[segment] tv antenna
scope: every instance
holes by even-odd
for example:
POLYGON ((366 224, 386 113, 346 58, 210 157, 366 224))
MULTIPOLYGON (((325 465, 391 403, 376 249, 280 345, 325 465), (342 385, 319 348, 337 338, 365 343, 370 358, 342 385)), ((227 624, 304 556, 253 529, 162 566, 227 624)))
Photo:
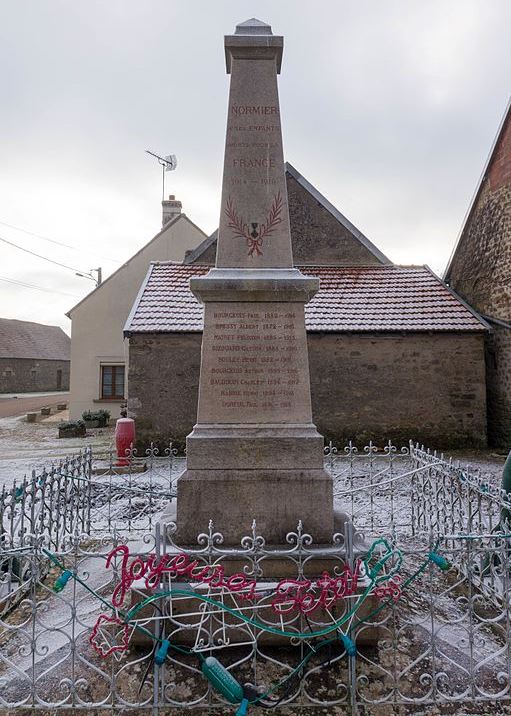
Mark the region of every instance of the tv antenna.
POLYGON ((162 166, 162 201, 166 200, 165 199, 165 172, 175 170, 177 166, 177 159, 175 155, 170 155, 163 157, 149 150, 145 150, 145 152, 157 159, 159 164, 162 166))

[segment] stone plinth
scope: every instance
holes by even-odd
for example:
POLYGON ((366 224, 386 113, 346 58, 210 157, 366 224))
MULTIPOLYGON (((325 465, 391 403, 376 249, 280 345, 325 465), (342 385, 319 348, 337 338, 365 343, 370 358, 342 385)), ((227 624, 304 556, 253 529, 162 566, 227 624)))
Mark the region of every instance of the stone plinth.
POLYGON ((235 35, 224 38, 228 71, 231 75, 221 211, 216 266, 205 276, 192 279, 189 287, 205 308, 197 423, 187 439, 187 469, 178 482, 177 519, 179 543, 195 543, 198 525, 212 521, 228 543, 238 543, 246 525, 255 519, 259 530, 269 542, 282 543, 300 520, 316 542, 329 542, 334 529, 332 483, 323 466, 323 441, 312 422, 309 369, 303 308, 320 287, 317 279, 303 276, 293 265, 277 83, 282 58, 283 38, 274 36, 269 26, 253 19, 237 27, 235 35))

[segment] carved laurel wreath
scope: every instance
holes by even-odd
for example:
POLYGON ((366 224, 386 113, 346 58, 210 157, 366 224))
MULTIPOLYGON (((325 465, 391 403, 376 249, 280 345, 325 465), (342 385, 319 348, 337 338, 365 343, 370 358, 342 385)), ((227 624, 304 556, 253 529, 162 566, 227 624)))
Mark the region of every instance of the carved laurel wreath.
POLYGON ((228 220, 228 227, 233 231, 233 238, 244 238, 249 249, 248 256, 259 255, 263 255, 262 246, 264 239, 271 235, 282 220, 281 214, 283 207, 283 202, 280 190, 274 197, 269 211, 264 222, 255 236, 250 234, 248 224, 236 210, 231 196, 229 196, 226 204, 225 213, 228 220))

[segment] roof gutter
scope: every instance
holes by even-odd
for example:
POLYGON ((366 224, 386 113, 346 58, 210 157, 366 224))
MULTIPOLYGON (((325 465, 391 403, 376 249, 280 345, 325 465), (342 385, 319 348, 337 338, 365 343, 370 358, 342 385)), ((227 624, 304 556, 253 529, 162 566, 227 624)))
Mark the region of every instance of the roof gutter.
POLYGON ((496 324, 509 330, 511 330, 511 324, 500 319, 485 315, 481 316, 487 321, 490 323, 496 324))

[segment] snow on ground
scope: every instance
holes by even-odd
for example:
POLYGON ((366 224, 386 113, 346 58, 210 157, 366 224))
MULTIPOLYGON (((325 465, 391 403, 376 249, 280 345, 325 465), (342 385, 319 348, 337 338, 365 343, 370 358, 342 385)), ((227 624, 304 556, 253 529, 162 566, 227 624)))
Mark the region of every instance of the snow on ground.
POLYGON ((63 457, 75 454, 92 444, 94 451, 106 451, 113 443, 113 428, 100 429, 88 431, 86 438, 79 438, 59 439, 57 424, 50 422, 27 423, 24 417, 9 417, 0 419, 0 486, 4 484, 11 486, 14 480, 18 481, 33 470, 39 471, 44 465, 49 465, 63 457))
MULTIPOLYGON (((506 673, 508 663, 504 630, 497 624, 492 628, 485 623, 476 626, 468 619, 464 609, 466 594, 440 582, 438 589, 428 599, 428 585, 425 577, 400 602, 395 626, 389 621, 388 637, 396 639, 397 653, 383 643, 376 653, 367 655, 365 663, 373 685, 385 693, 388 685, 382 675, 382 668, 401 670, 400 685, 413 699, 422 696, 421 674, 430 670, 431 644, 434 633, 436 665, 461 693, 470 682, 466 674, 476 667, 475 678, 491 693, 496 692, 496 679, 499 672, 506 673)), ((97 666, 85 637, 100 610, 97 600, 80 588, 77 594, 77 620, 73 623, 64 596, 51 594, 49 584, 44 586, 47 598, 34 636, 39 652, 33 655, 29 647, 31 634, 22 629, 3 647, 7 661, 1 671, 11 698, 15 691, 21 699, 30 692, 32 657, 37 681, 42 691, 57 689, 58 680, 70 665, 70 649, 74 638, 85 665, 81 663, 74 678, 86 675, 90 670, 86 662, 97 666)), ((184 464, 182 459, 173 460, 171 472, 167 460, 160 458, 149 473, 126 475, 93 475, 94 487, 91 495, 94 536, 107 537, 113 526, 128 525, 150 531, 167 500, 167 496, 158 498, 158 491, 170 492, 174 489, 175 481, 184 464)), ((85 439, 58 440, 56 423, 27 424, 22 418, 0 418, 0 481, 8 484, 53 461, 91 445, 95 453, 106 453, 113 442, 113 429, 95 430, 85 439)), ((404 528, 410 521, 411 483, 409 478, 392 481, 393 473, 387 474, 385 458, 379 455, 373 463, 375 483, 391 479, 385 490, 371 489, 368 505, 367 487, 373 482, 367 478, 368 458, 361 456, 350 474, 346 462, 339 462, 337 492, 340 504, 370 536, 391 522, 404 528)), ((481 471, 481 476, 497 486, 500 482, 505 456, 488 451, 453 452, 452 458, 481 471)), ((100 588, 105 576, 91 557, 82 564, 90 574, 90 586, 100 588)), ((398 474, 410 468, 405 458, 399 465, 398 474)), ((90 687, 98 687, 93 678, 90 687)), ((435 713, 427 707, 424 713, 435 713)))
POLYGON ((497 452, 491 449, 486 450, 460 450, 448 452, 444 457, 448 458, 452 457, 454 463, 459 462, 471 472, 479 474, 482 479, 486 480, 492 485, 498 487, 501 483, 503 467, 506 459, 506 453, 502 451, 497 452))
MULTIPOLYGON (((113 427, 88 431, 86 438, 59 439, 55 415, 48 420, 35 423, 27 423, 24 416, 0 418, 0 484, 11 485, 14 479, 18 480, 45 465, 66 456, 74 454, 88 446, 92 446, 94 454, 105 453, 114 446, 113 427)), ((488 449, 477 451, 471 450, 446 452, 444 457, 459 461, 464 465, 480 471, 481 475, 497 486, 500 482, 505 456, 488 449)), ((367 465, 362 452, 358 459, 363 474, 367 465)))

